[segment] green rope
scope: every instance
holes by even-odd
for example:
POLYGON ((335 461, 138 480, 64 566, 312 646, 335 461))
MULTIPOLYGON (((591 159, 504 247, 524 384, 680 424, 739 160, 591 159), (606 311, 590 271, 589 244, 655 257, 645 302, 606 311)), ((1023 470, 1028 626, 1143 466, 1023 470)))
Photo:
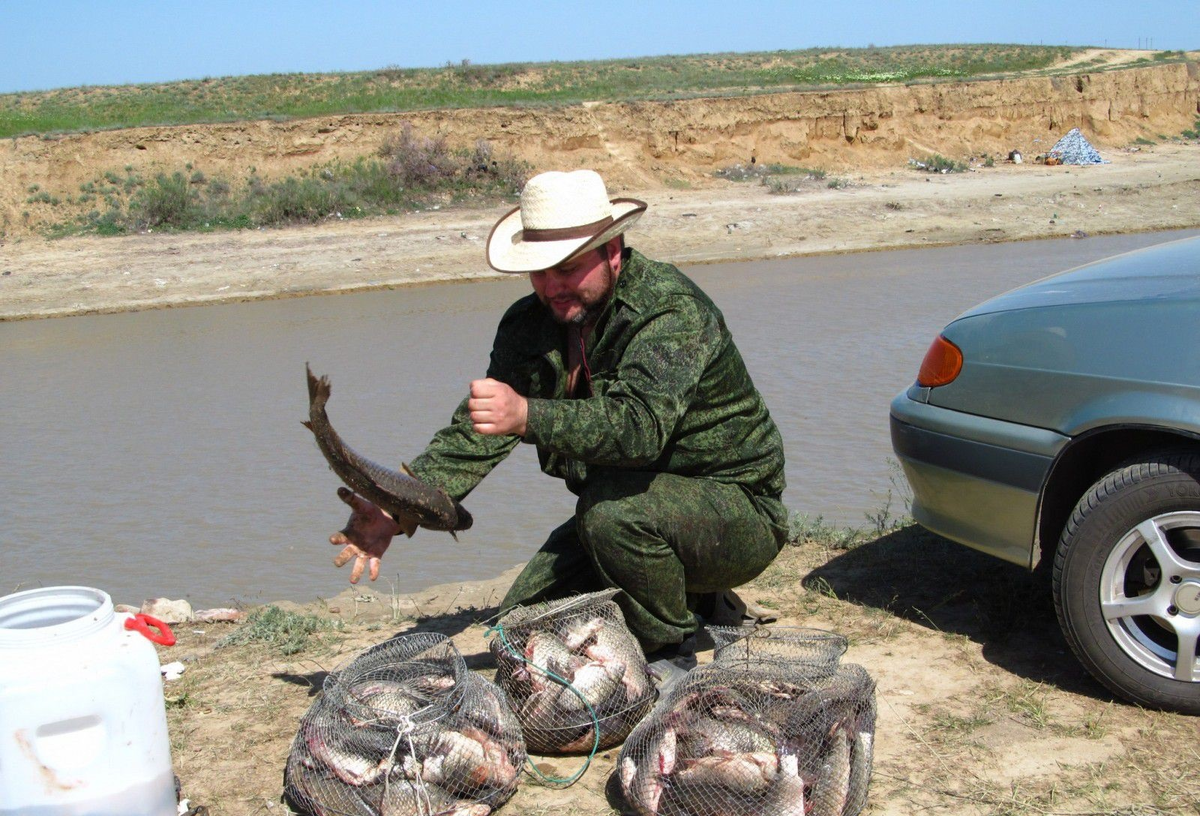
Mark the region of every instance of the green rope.
POLYGON ((585 773, 598 750, 599 742, 599 718, 592 706, 579 690, 567 680, 549 669, 532 663, 528 660, 509 643, 502 625, 498 624, 486 630, 485 635, 490 635, 494 632, 498 634, 501 643, 507 652, 527 665, 537 669, 553 680, 563 685, 578 697, 586 707, 592 719, 593 725, 593 746, 581 769, 570 777, 560 779, 544 775, 532 762, 527 753, 526 762, 532 774, 546 782, 567 787, 573 784, 585 773))

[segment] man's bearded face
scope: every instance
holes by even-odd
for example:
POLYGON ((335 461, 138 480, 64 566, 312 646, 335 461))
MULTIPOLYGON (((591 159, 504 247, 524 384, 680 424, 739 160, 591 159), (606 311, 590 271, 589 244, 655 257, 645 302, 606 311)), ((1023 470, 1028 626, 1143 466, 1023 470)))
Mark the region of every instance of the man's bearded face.
POLYGON ((548 308, 556 321, 564 325, 585 326, 593 324, 611 299, 615 286, 616 274, 609 260, 606 246, 602 246, 550 269, 531 273, 530 280, 539 300, 548 308))

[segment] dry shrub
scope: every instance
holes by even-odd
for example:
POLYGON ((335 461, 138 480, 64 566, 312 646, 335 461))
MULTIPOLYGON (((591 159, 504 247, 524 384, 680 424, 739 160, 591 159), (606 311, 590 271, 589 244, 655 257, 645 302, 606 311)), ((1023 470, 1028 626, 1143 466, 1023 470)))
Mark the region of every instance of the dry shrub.
POLYGON ((388 138, 379 149, 379 156, 384 159, 388 173, 402 185, 421 188, 435 188, 452 179, 460 172, 462 160, 450 151, 444 137, 440 136, 432 137, 417 135, 410 123, 406 122, 396 136, 388 138))

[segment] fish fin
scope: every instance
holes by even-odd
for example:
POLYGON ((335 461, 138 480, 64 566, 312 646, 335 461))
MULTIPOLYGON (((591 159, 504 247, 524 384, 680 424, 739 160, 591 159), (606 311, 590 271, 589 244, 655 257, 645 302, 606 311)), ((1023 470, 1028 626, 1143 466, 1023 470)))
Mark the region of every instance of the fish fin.
POLYGON ((315 433, 311 421, 305 420, 301 422, 302 425, 315 433))
POLYGON ((455 541, 456 542, 458 542, 457 536, 455 532, 456 531, 451 530, 449 531, 448 531, 452 537, 455 541))
POLYGON ((393 520, 400 526, 401 530, 406 536, 411 538, 419 525, 419 521, 417 517, 406 513, 391 513, 393 520))
POLYGON ((407 475, 415 479, 419 478, 411 469, 407 463, 401 462, 400 465, 401 471, 407 475))

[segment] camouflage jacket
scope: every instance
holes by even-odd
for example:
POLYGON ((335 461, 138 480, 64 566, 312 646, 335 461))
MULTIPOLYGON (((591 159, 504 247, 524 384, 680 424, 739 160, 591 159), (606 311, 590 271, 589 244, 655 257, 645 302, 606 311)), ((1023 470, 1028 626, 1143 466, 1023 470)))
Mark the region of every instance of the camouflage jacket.
POLYGON ((536 445, 542 471, 564 479, 575 494, 586 484, 589 468, 604 467, 652 470, 742 484, 754 495, 778 498, 785 487, 782 439, 748 373, 720 311, 694 283, 673 266, 649 260, 627 248, 612 298, 584 346, 591 377, 591 397, 567 398, 567 332, 532 293, 513 304, 500 321, 486 376, 505 382, 529 400, 526 436, 487 436, 474 433, 464 399, 447 425, 410 466, 419 477, 461 500, 521 441, 536 445))

